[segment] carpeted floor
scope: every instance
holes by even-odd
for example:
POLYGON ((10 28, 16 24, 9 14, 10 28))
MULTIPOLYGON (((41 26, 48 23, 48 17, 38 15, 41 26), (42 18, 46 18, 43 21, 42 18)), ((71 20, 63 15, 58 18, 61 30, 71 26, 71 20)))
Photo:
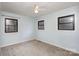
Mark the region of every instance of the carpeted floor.
POLYGON ((56 47, 52 45, 50 45, 46 43, 39 41, 35 40, 31 40, 31 41, 21 43, 13 45, 12 45, 5 47, 1 48, 0 51, 0 55, 5 56, 79 56, 79 54, 73 53, 69 51, 67 51, 63 49, 56 47))

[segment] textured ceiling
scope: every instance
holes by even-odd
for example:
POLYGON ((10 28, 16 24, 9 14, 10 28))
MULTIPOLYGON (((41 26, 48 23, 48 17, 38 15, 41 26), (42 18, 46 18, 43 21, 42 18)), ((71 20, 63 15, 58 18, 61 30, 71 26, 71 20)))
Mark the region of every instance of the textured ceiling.
POLYGON ((2 2, 0 3, 3 11, 6 11, 18 14, 28 16, 34 16, 32 17, 44 15, 46 14, 60 10, 74 6, 78 6, 79 4, 79 2, 2 2), (34 8, 34 6, 35 4, 39 6, 39 13, 37 14, 35 14, 33 10, 34 8))

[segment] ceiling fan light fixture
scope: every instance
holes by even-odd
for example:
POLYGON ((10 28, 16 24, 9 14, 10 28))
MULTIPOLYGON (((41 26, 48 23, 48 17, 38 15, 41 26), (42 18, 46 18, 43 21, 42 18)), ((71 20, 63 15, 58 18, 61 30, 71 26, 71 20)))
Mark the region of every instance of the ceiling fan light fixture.
POLYGON ((36 13, 38 13, 38 10, 33 11, 36 13))
POLYGON ((39 6, 35 5, 34 12, 37 13, 38 13, 38 7, 39 6))

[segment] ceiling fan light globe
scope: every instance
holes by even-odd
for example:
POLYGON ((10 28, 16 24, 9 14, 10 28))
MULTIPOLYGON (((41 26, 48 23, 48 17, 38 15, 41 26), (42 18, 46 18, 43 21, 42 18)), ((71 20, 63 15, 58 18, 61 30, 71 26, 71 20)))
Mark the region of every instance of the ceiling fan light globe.
POLYGON ((38 10, 35 10, 35 13, 38 13, 38 10))

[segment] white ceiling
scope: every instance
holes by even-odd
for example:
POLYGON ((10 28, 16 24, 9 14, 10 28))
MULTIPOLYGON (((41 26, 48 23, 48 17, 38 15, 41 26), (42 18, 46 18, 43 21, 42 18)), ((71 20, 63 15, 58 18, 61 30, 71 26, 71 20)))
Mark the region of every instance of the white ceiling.
POLYGON ((49 13, 57 11, 62 9, 67 8, 74 6, 78 6, 79 4, 79 2, 2 2, 0 3, 2 7, 3 12, 4 11, 6 11, 18 14, 28 16, 34 16, 32 17, 44 15, 49 13), (37 14, 36 15, 33 11, 34 7, 35 4, 39 6, 39 13, 37 14))

